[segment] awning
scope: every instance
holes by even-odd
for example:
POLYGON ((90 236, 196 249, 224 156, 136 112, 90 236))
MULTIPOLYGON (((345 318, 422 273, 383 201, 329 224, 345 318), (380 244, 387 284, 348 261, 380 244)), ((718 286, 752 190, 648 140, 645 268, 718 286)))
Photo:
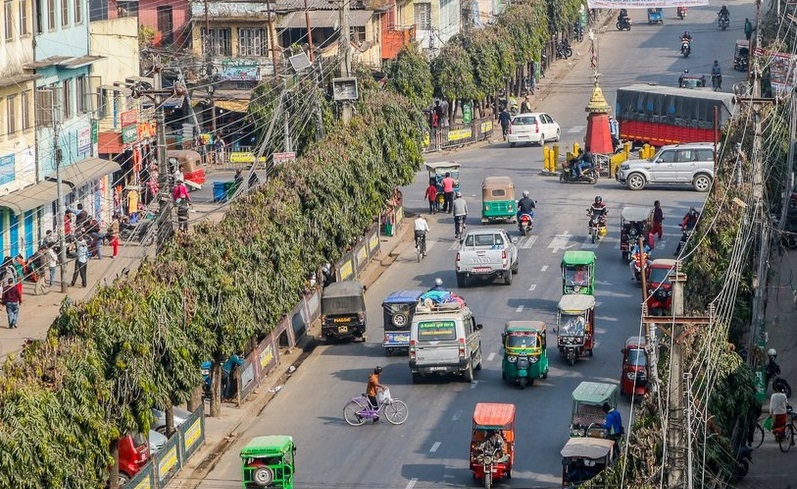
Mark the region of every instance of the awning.
MULTIPOLYGON (((121 170, 121 166, 114 161, 102 159, 94 157, 90 157, 78 162, 64 167, 61 171, 62 182, 69 185, 73 188, 79 187, 85 184, 99 179, 114 172, 121 170)), ((46 177, 47 180, 56 181, 56 174, 52 173, 46 177)))
POLYGON ((83 56, 70 58, 61 62, 57 63, 59 67, 71 69, 75 69, 90 65, 97 61, 106 58, 103 56, 98 56, 87 55, 83 56))
POLYGON ((35 74, 31 74, 21 73, 19 74, 11 75, 3 77, 0 77, 0 88, 19 85, 32 81, 41 77, 41 75, 35 74))
MULTIPOLYGON (((308 12, 311 28, 335 28, 339 27, 340 21, 340 15, 338 10, 316 10, 308 12)), ((280 20, 277 24, 279 28, 286 29, 299 28, 306 29, 307 25, 304 11, 296 11, 288 14, 280 20)), ((373 10, 349 10, 349 23, 350 27, 362 27, 366 25, 374 14, 373 10)))
POLYGON ((29 69, 37 69, 55 65, 57 65, 62 62, 71 59, 69 56, 53 56, 40 60, 31 62, 24 65, 24 68, 29 69))
POLYGON ((237 100, 214 100, 214 104, 216 108, 233 112, 246 113, 248 110, 249 101, 237 100))
MULTIPOLYGON (((10 209, 17 215, 22 214, 27 211, 32 210, 44 205, 47 205, 57 200, 57 183, 49 181, 44 181, 0 197, 0 207, 4 207, 10 209)), ((69 188, 62 185, 65 194, 69 192, 69 188)))

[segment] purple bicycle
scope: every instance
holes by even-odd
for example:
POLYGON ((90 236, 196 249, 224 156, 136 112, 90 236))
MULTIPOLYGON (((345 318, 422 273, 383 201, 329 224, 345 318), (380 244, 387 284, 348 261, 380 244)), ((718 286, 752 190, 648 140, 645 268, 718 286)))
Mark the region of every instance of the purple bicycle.
POLYGON ((378 408, 374 408, 370 403, 368 397, 364 395, 353 398, 344 406, 343 412, 344 418, 349 425, 355 426, 359 426, 363 424, 368 420, 372 420, 377 421, 382 413, 390 423, 395 425, 399 425, 405 422, 408 417, 408 407, 403 401, 391 397, 388 389, 384 389, 377 393, 378 408))

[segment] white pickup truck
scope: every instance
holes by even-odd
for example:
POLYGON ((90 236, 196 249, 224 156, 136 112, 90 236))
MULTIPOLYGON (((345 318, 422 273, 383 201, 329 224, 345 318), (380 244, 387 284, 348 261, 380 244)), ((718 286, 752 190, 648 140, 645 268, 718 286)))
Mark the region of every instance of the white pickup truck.
POLYGON ((518 258, 518 249, 504 229, 494 229, 484 228, 471 231, 466 234, 461 247, 456 256, 456 274, 458 287, 465 287, 469 279, 473 277, 490 278, 501 277, 506 285, 512 285, 512 275, 517 273, 519 265, 518 258))

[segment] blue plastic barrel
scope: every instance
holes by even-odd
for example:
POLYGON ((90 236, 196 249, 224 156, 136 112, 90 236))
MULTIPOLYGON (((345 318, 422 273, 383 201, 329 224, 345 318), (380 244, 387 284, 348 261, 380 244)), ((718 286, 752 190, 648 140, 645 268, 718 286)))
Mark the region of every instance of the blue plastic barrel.
POLYGON ((227 197, 227 193, 225 187, 226 182, 220 181, 213 181, 213 198, 214 202, 222 202, 226 201, 227 197))

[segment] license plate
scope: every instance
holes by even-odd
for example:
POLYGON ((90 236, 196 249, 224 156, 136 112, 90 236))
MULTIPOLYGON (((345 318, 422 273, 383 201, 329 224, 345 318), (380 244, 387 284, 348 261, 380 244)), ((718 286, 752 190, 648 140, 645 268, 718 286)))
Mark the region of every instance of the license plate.
POLYGON ((444 371, 448 368, 439 366, 437 367, 429 367, 428 370, 431 371, 444 371))
POLYGON ((342 326, 338 327, 338 333, 348 333, 348 327, 346 326, 342 326))
POLYGON ((492 270, 488 267, 478 267, 473 269, 474 273, 488 273, 492 270))

